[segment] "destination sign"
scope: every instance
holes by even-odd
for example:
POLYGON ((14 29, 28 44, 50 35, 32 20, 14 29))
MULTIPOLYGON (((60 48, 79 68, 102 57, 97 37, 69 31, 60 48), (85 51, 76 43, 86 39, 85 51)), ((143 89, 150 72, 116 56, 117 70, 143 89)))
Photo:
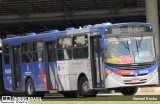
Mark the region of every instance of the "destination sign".
POLYGON ((149 25, 122 25, 124 26, 119 26, 107 27, 106 30, 106 34, 122 34, 133 33, 137 33, 152 32, 153 31, 151 26, 149 25))

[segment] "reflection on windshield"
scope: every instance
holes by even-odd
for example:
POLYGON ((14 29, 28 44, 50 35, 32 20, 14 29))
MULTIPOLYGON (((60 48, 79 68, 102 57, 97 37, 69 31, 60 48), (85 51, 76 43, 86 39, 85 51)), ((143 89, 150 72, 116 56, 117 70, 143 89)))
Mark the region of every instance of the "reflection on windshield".
POLYGON ((139 36, 135 37, 129 37, 125 38, 121 37, 110 37, 106 39, 106 47, 107 45, 105 52, 105 58, 107 63, 120 63, 122 64, 133 63, 148 62, 153 61, 155 60, 155 56, 153 40, 153 36, 139 36))

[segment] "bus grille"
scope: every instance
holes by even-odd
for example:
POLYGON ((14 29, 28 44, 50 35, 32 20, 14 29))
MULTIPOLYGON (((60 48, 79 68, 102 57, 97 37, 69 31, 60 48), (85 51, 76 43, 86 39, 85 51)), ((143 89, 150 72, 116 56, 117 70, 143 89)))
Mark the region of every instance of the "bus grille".
POLYGON ((134 83, 130 80, 124 80, 124 84, 130 85, 133 84, 141 84, 146 83, 147 79, 142 79, 138 82, 134 82, 134 83))
POLYGON ((121 70, 130 70, 143 69, 148 68, 152 66, 157 62, 155 61, 152 62, 140 63, 126 64, 113 64, 107 63, 107 65, 113 68, 115 68, 121 70))

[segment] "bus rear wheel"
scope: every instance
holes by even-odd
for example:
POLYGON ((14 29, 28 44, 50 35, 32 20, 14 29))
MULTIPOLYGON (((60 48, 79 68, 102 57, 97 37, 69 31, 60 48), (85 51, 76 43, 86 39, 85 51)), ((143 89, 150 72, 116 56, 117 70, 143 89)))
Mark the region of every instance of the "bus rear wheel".
POLYGON ((138 88, 139 87, 125 87, 127 88, 123 88, 119 91, 124 95, 133 95, 137 92, 138 88))
POLYGON ((35 91, 34 84, 31 78, 29 78, 26 83, 25 92, 26 90, 26 95, 29 96, 35 96, 35 91))
POLYGON ((75 91, 67 91, 62 93, 64 97, 69 98, 74 98, 78 96, 78 93, 75 91))
POLYGON ((86 77, 82 77, 80 80, 78 85, 79 95, 85 97, 95 97, 96 96, 98 92, 93 90, 90 90, 89 85, 89 83, 86 77))

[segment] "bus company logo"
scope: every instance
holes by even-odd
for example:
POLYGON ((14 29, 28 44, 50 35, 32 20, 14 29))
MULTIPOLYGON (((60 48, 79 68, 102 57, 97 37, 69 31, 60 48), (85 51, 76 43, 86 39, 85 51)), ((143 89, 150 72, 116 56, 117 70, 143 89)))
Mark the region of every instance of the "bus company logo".
POLYGON ((1 103, 6 103, 6 104, 10 103, 14 103, 14 101, 13 101, 11 96, 2 96, 2 100, 1 103))
POLYGON ((11 74, 11 69, 5 69, 5 74, 11 74))
POLYGON ((137 73, 133 71, 129 74, 132 75, 137 76, 137 73))
POLYGON ((14 97, 8 96, 2 96, 2 99, 1 104, 28 104, 28 100, 27 97, 16 97, 12 96, 14 97))

